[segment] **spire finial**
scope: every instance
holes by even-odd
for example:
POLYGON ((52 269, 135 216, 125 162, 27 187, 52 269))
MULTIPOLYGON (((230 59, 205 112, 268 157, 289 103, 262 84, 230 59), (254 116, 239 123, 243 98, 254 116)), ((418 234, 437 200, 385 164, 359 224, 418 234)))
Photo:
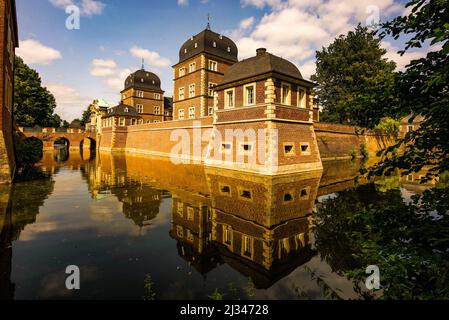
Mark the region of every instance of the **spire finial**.
POLYGON ((211 18, 210 13, 208 13, 208 18, 207 29, 210 30, 211 30, 211 24, 210 26, 211 18))
POLYGON ((144 67, 144 59, 142 56, 142 70, 146 69, 144 67))

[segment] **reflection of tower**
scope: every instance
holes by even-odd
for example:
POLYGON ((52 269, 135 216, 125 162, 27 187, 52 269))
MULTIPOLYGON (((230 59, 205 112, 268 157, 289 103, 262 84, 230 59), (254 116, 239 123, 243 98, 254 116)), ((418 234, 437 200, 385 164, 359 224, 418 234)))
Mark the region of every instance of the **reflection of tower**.
POLYGON ((211 221, 211 215, 210 200, 204 196, 185 192, 179 191, 173 194, 172 228, 170 234, 173 238, 177 240, 177 246, 179 255, 188 262, 195 267, 197 271, 204 275, 216 267, 219 260, 217 253, 211 243, 210 239, 212 222, 211 221))
POLYGON ((14 297, 14 285, 11 281, 12 246, 12 234, 11 207, 9 199, 10 195, 10 190, 6 187, 0 187, 0 300, 12 300, 14 297))
POLYGON ((212 200, 212 226, 211 239, 217 245, 224 261, 247 276, 251 277, 258 288, 266 288, 287 275, 299 266, 310 260, 314 253, 311 247, 311 217, 321 176, 321 172, 315 173, 277 177, 269 177, 251 174, 244 174, 226 170, 206 169, 212 200))

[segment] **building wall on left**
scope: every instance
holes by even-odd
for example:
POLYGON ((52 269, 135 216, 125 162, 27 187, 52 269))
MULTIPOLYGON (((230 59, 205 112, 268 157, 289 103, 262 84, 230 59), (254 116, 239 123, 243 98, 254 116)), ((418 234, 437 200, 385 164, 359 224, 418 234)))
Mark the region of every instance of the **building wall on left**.
POLYGON ((13 178, 16 166, 14 152, 13 123, 12 112, 13 114, 13 106, 14 60, 14 51, 17 44, 17 31, 15 5, 15 0, 0 0, 0 183, 10 183, 13 178))

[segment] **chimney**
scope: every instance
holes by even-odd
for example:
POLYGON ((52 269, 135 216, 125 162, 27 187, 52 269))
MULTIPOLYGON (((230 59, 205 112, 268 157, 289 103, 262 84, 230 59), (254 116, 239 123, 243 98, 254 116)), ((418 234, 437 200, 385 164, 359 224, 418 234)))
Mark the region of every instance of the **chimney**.
POLYGON ((263 55, 267 52, 266 48, 259 48, 256 50, 257 56, 259 56, 263 55))

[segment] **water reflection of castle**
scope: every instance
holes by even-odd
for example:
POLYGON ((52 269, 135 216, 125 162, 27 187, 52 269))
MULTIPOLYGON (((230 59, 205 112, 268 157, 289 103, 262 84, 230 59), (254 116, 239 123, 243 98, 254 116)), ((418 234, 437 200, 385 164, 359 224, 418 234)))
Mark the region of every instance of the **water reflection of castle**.
POLYGON ((86 173, 92 195, 97 198, 108 195, 115 195, 123 204, 123 213, 141 227, 151 224, 151 220, 157 216, 162 199, 167 194, 161 190, 169 190, 172 198, 172 221, 170 236, 176 240, 179 255, 202 274, 206 274, 221 264, 225 263, 253 280, 257 288, 267 288, 312 258, 315 253, 311 247, 311 218, 320 183, 321 172, 307 174, 270 177, 247 173, 243 174, 228 170, 207 168, 198 165, 176 166, 167 160, 120 155, 100 154, 94 161, 89 163, 86 173))

